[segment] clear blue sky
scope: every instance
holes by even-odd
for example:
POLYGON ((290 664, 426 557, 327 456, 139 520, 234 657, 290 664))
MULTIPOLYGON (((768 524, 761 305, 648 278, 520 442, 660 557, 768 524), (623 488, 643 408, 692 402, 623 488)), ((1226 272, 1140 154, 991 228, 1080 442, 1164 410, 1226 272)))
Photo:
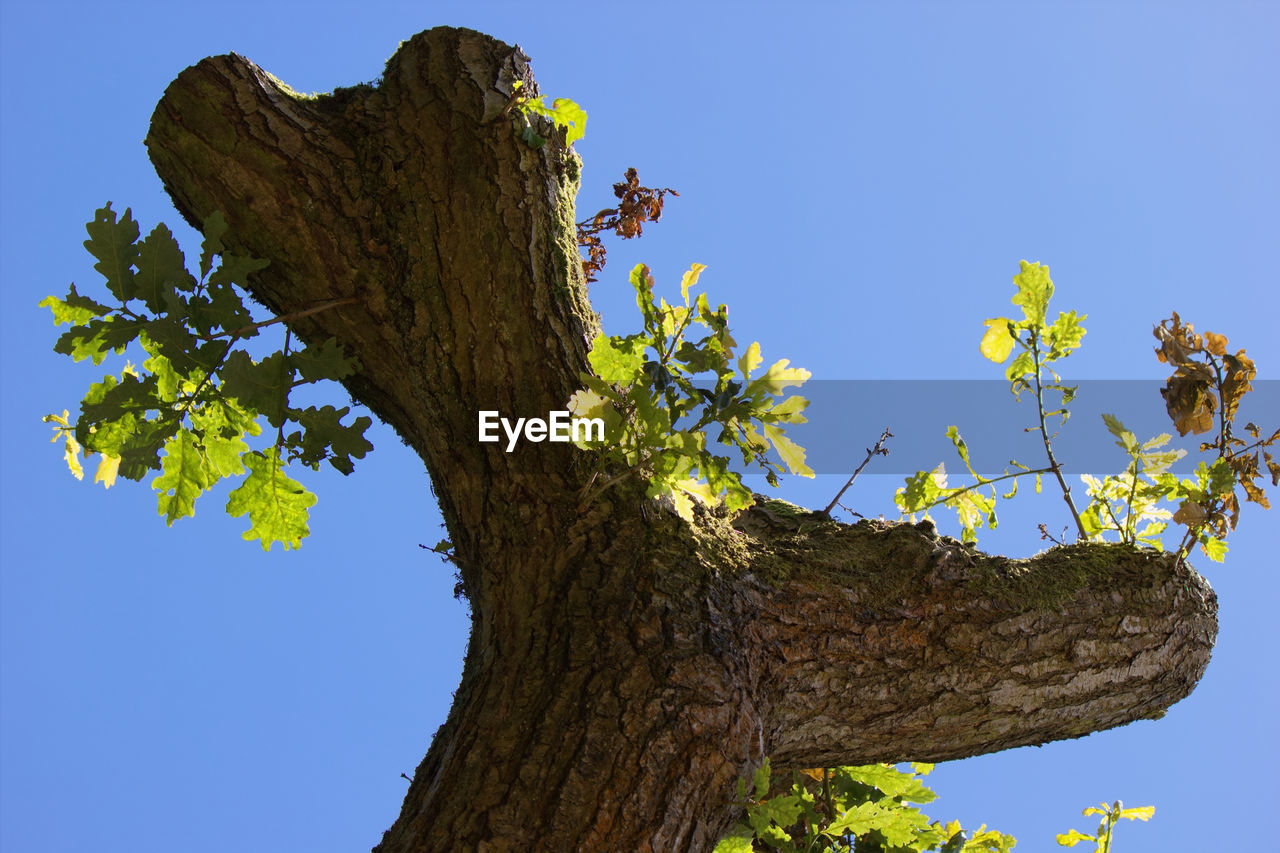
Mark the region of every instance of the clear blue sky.
MULTIPOLYGON (((624 271, 643 259, 672 290, 690 261, 702 262, 711 299, 730 302, 735 333, 826 378, 975 379, 993 375, 976 350, 983 318, 1006 313, 1019 258, 1049 262, 1059 289, 1054 305, 1088 313, 1088 334, 1070 375, 1087 378, 1159 378, 1149 328, 1172 309, 1247 348, 1269 380, 1280 363, 1275 282, 1280 13, 1269 3, 686 3, 674 4, 3 3, 0 40, 0 400, 3 428, 0 507, 0 848, 11 851, 367 850, 396 816, 406 783, 447 710, 459 674, 468 623, 446 567, 417 547, 441 537, 423 466, 385 429, 374 430, 375 452, 350 476, 307 477, 320 499, 301 552, 263 554, 209 495, 194 518, 165 529, 149 489, 125 482, 108 492, 69 477, 40 415, 75 406, 96 371, 52 354, 55 331, 37 300, 96 282, 81 226, 108 199, 150 223, 180 224, 140 144, 156 99, 180 69, 212 53, 241 52, 303 92, 374 79, 400 40, 436 24, 466 25, 523 45, 545 92, 575 98, 589 111, 581 210, 602 208, 625 167, 682 194, 640 242, 616 247, 592 298, 612 331, 629 330, 634 310, 624 271)), ((1158 807, 1150 826, 1124 826, 1116 851, 1264 850, 1280 843, 1248 815, 1277 803, 1276 518, 1248 506, 1225 565, 1201 565, 1221 596, 1221 633, 1213 661, 1197 691, 1162 719, 1039 749, 1022 749, 939 767, 932 815, 1012 831, 1025 851, 1054 850, 1053 833, 1092 825, 1078 810, 1105 798, 1158 807)), ((1035 523, 1063 524, 1056 499, 1012 509, 984 546, 1020 556, 1039 549, 1035 523)), ((866 477, 849 501, 865 515, 887 512, 898 478, 866 477)), ((827 476, 812 484, 786 480, 782 497, 821 506, 840 481, 827 476)))

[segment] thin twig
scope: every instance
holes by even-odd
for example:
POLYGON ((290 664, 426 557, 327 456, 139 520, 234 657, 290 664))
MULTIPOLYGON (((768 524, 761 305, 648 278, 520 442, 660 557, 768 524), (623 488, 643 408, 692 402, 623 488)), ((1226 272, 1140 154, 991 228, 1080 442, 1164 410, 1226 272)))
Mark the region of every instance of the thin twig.
POLYGON ((968 492, 972 492, 985 486, 990 485, 1006 480, 1031 475, 1051 473, 1052 468, 1039 468, 1022 470, 1011 473, 1006 473, 998 477, 987 479, 979 478, 979 482, 964 487, 960 487, 950 490, 934 501, 920 507, 915 508, 913 512, 926 511, 936 506, 945 504, 953 498, 968 492))
MULTIPOLYGON (((1046 539, 1059 546, 1064 545, 1064 543, 1049 533, 1047 527, 1044 523, 1041 523, 1037 525, 1041 533, 1041 539, 1044 540, 1046 539)), ((1063 535, 1065 539, 1065 527, 1064 526, 1063 535)))
POLYGON ((247 336, 250 332, 279 323, 288 322, 306 317, 339 306, 356 303, 358 299, 351 297, 339 299, 330 300, 293 313, 278 316, 268 320, 250 324, 234 330, 225 331, 214 335, 202 336, 202 340, 213 340, 224 337, 228 337, 233 340, 237 338, 247 336))
POLYGON ((887 456, 889 452, 883 445, 889 438, 894 437, 887 426, 873 447, 866 450, 866 456, 854 471, 849 479, 823 511, 828 517, 832 510, 838 503, 843 494, 849 489, 866 466, 876 454, 887 456))
POLYGON ((1058 481, 1063 493, 1063 497, 1077 526, 1079 539, 1088 539, 1082 520, 1071 496, 1071 489, 1066 483, 1061 471, 1061 467, 1053 453, 1047 430, 1043 399, 1043 388, 1040 374, 1041 366, 1037 332, 1033 329, 1031 333, 1031 348, 1033 356, 1037 408, 1039 423, 1039 429, 1050 465, 1050 469, 1058 481))

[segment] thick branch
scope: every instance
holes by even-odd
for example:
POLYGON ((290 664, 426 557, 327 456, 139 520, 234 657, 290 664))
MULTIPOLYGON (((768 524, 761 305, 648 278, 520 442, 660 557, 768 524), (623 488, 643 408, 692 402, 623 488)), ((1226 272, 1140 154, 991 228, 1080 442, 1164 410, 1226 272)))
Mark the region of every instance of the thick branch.
POLYGON ((778 763, 802 767, 908 760, 940 761, 1071 737, 1161 715, 1165 709, 1190 693, 1206 668, 1217 631, 1217 598, 1204 579, 1170 555, 1135 551, 1127 546, 1087 544, 1056 548, 1026 561, 987 556, 924 528, 864 521, 852 527, 818 522, 815 514, 807 529, 802 515, 783 525, 774 519, 755 528, 751 575, 736 582, 720 607, 739 626, 748 657, 756 656, 767 747, 778 763))
MULTIPOLYGON (((270 260, 270 266, 248 282, 253 295, 279 314, 292 314, 317 303, 350 300, 355 303, 293 320, 290 327, 307 341, 333 336, 363 364, 349 388, 406 439, 425 459, 451 522, 464 572, 480 558, 469 535, 495 524, 530 523, 511 514, 511 505, 528 505, 536 513, 545 496, 572 494, 578 484, 566 445, 525 445, 517 455, 477 441, 477 411, 492 408, 511 418, 541 416, 563 407, 577 386, 596 319, 587 307, 573 224, 579 160, 556 136, 537 152, 520 142, 512 118, 500 115, 518 79, 532 85, 524 54, 489 37, 467 30, 437 29, 413 37, 389 61, 382 81, 317 97, 300 97, 249 61, 234 54, 207 59, 183 72, 167 89, 154 114, 147 142, 153 162, 178 206, 193 224, 220 210, 231 224, 234 249, 270 260)), ((563 529, 566 519, 543 518, 537 530, 563 529)))

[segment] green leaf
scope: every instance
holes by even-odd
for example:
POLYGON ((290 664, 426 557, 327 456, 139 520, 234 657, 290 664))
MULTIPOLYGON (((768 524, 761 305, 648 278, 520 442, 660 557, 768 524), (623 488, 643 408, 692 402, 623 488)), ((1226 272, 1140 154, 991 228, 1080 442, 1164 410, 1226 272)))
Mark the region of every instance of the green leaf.
POLYGON ((209 276, 208 283, 212 285, 229 285, 233 284, 244 285, 249 275, 268 266, 270 262, 267 260, 241 256, 222 254, 218 268, 209 276))
POLYGON ((944 463, 940 463, 932 471, 921 470, 906 478, 904 487, 899 489, 895 495, 895 502, 904 513, 910 514, 921 510, 933 503, 947 486, 947 477, 944 463))
POLYGON ((556 124, 566 128, 566 143, 571 144, 584 137, 587 118, 587 113, 575 102, 566 98, 558 98, 553 101, 551 110, 552 117, 556 124))
POLYGON ((154 420, 145 419, 145 411, 155 384, 153 376, 141 380, 128 367, 119 382, 114 376, 106 376, 102 382, 92 384, 81 404, 81 415, 76 425, 76 439, 89 450, 120 458, 119 474, 130 480, 140 481, 149 470, 159 470, 161 466, 159 455, 160 449, 180 428, 179 420, 167 413, 154 420))
POLYGON ((270 424, 275 427, 282 425, 292 378, 285 355, 279 351, 255 363, 246 352, 239 350, 232 353, 225 361, 220 371, 223 382, 221 388, 222 393, 238 401, 240 405, 249 410, 266 416, 270 424))
MULTIPOLYGON (((161 403, 156 394, 157 380, 153 375, 142 379, 130 369, 126 370, 119 380, 108 374, 101 383, 94 383, 81 404, 81 417, 90 427, 95 428, 106 422, 116 421, 126 416, 143 417, 148 410, 159 410, 161 403)), ((85 442, 95 450, 104 449, 92 438, 85 442)), ((106 448, 110 452, 115 448, 106 448)))
POLYGON ((131 210, 126 208, 123 218, 118 221, 116 212, 111 209, 111 203, 96 211, 94 219, 85 225, 90 238, 83 244, 93 256, 98 259, 95 269, 102 274, 111 293, 123 303, 134 297, 136 288, 132 268, 138 253, 135 245, 140 233, 137 223, 132 219, 131 210))
POLYGON ((156 398, 158 404, 172 404, 177 402, 178 391, 183 379, 174 369, 172 363, 158 352, 158 345, 144 339, 142 343, 150 357, 143 362, 143 369, 154 376, 156 381, 156 398), (154 351, 148 344, 155 346, 154 351))
POLYGON ((762 361, 761 349, 758 342, 753 342, 739 358, 737 364, 740 375, 745 379, 749 379, 751 372, 758 368, 762 361))
POLYGON ((541 149, 546 143, 546 139, 536 132, 531 125, 526 124, 519 139, 531 149, 537 150, 541 149))
POLYGON ((629 385, 639 380, 644 363, 644 353, 647 341, 639 335, 624 337, 608 337, 599 334, 593 342, 592 349, 588 357, 593 370, 603 381, 624 385, 629 385))
POLYGON ((208 471, 217 478, 241 474, 245 470, 242 457, 250 448, 239 435, 225 437, 208 431, 203 438, 203 449, 208 471))
POLYGON ((218 478, 207 465, 195 437, 190 431, 182 429, 164 445, 163 474, 153 480, 152 485, 158 493, 158 514, 165 516, 166 524, 171 526, 178 518, 194 515, 194 502, 218 478))
POLYGON ((766 757, 759 768, 754 771, 752 781, 755 799, 763 799, 766 795, 770 786, 771 770, 771 763, 770 759, 766 757))
POLYGON ((197 333, 207 336, 214 334, 233 333, 242 338, 255 337, 258 332, 253 326, 253 318, 238 291, 232 284, 208 284, 202 295, 191 297, 185 310, 191 326, 197 333))
POLYGON ((148 353, 163 355, 181 375, 198 370, 205 372, 212 370, 227 349, 227 341, 203 341, 192 334, 188 324, 178 317, 164 316, 149 323, 140 331, 141 343, 148 353))
POLYGON ((1057 842, 1060 846, 1069 847, 1073 847, 1081 841, 1098 841, 1094 836, 1084 834, 1072 828, 1068 833, 1055 835, 1057 842))
POLYGON ((861 766, 840 768, 841 772, 856 781, 877 789, 887 796, 915 803, 929 803, 936 799, 937 795, 912 773, 904 773, 891 764, 874 764, 861 766))
POLYGON ((749 827, 737 826, 731 834, 721 839, 713 849, 713 853, 751 853, 754 849, 752 841, 754 834, 749 827))
MULTIPOLYGON (((791 795, 776 796, 751 808, 750 821, 760 835, 764 835, 765 831, 771 828, 781 829, 793 825, 804 811, 804 807, 799 797, 791 795)), ((781 839, 789 839, 789 835, 782 833, 781 839)))
POLYGON ((114 315, 89 320, 86 324, 73 326, 62 334, 54 345, 54 352, 71 356, 76 362, 88 358, 96 365, 101 363, 110 352, 121 353, 149 324, 145 321, 121 319, 114 315))
POLYGON ((319 345, 309 345, 301 351, 289 353, 289 363, 307 382, 316 382, 324 380, 342 380, 354 374, 359 369, 359 361, 354 358, 347 357, 335 338, 331 337, 319 345))
POLYGON ((970 459, 967 444, 960 435, 957 426, 952 425, 947 428, 946 433, 947 437, 951 440, 957 452, 967 466, 970 466, 970 459))
POLYGON ((282 463, 274 447, 265 452, 252 452, 244 455, 243 462, 250 472, 244 482, 229 494, 226 510, 233 518, 248 514, 251 528, 242 535, 246 541, 258 539, 266 552, 274 542, 281 542, 286 550, 299 547, 302 538, 308 535, 308 510, 316 501, 316 496, 285 475, 282 463))
POLYGON ((1013 277, 1013 282, 1019 288, 1011 300, 1014 304, 1022 307, 1027 323, 1035 327, 1044 327, 1048 303, 1054 291, 1054 286, 1049 274, 1048 266, 1022 260, 1020 264, 1020 273, 1013 277))
POLYGON ((1205 535, 1200 539, 1200 543, 1203 553, 1215 562, 1224 562, 1228 547, 1224 540, 1205 535))
POLYGON ((809 401, 804 397, 792 395, 781 401, 767 410, 766 414, 769 419, 777 420, 789 423, 806 423, 807 419, 801 414, 807 407, 809 401))
POLYGON ((1023 377, 1033 375, 1035 371, 1035 363, 1033 355, 1027 350, 1019 353, 1007 367, 1005 373, 1007 379, 1016 386, 1023 377))
POLYGON ((82 447, 75 438, 75 432, 68 420, 69 412, 65 408, 61 415, 49 414, 43 417, 43 422, 55 424, 52 442, 56 442, 61 438, 64 442, 64 460, 73 476, 78 480, 83 479, 84 473, 80 457, 82 447))
POLYGON ((167 227, 159 223, 137 247, 137 272, 135 276, 136 294, 153 313, 160 313, 173 303, 176 289, 191 291, 196 284, 185 268, 185 260, 180 247, 167 227))
POLYGON ((1074 310, 1069 312, 1060 312, 1056 321, 1046 330, 1045 337, 1051 347, 1052 353, 1049 360, 1062 357, 1081 346, 1082 339, 1086 331, 1080 324, 1081 320, 1087 319, 1087 315, 1077 315, 1074 310))
POLYGON ((1109 432, 1118 438, 1117 444, 1124 449, 1131 455, 1136 455, 1139 445, 1135 434, 1128 430, 1124 426, 1115 416, 1104 413, 1102 417, 1109 432))
POLYGON ((773 444, 783 462, 792 474, 813 478, 815 473, 805 463, 805 452, 804 448, 787 438, 781 428, 769 423, 765 423, 761 425, 765 434, 773 444))
POLYGON ((340 409, 327 405, 321 408, 311 407, 304 410, 288 409, 288 416, 299 423, 305 429, 301 436, 299 461, 314 467, 327 457, 331 465, 344 474, 350 474, 354 468, 350 457, 363 458, 374 446, 364 438, 364 433, 373 422, 366 416, 357 417, 350 426, 342 424, 340 420, 350 412, 349 406, 340 409))
POLYGON ((213 265, 213 258, 223 252, 224 248, 222 240, 228 230, 228 223, 221 212, 215 211, 204 220, 202 231, 204 237, 200 262, 200 275, 202 279, 208 275, 213 265))
POLYGON ((789 359, 783 359, 774 363, 764 375, 750 382, 747 389, 747 393, 750 397, 761 391, 774 395, 780 394, 783 389, 792 385, 799 386, 809 379, 811 375, 810 371, 802 368, 789 368, 789 359))
MULTIPOLYGON (((707 268, 705 264, 693 263, 690 268, 682 277, 681 286, 681 290, 685 306, 690 306, 689 297, 689 292, 690 288, 696 285, 701 273, 707 268)), ((703 308, 700 304, 699 309, 703 308)))
POLYGON ((73 283, 65 300, 51 295, 38 303, 38 307, 48 307, 52 313, 55 326, 70 323, 74 325, 83 325, 93 318, 107 315, 112 309, 78 293, 73 283))
POLYGON ((1211 496, 1224 497, 1232 493, 1236 485, 1236 475, 1227 458, 1219 457, 1208 467, 1207 490, 1211 496))

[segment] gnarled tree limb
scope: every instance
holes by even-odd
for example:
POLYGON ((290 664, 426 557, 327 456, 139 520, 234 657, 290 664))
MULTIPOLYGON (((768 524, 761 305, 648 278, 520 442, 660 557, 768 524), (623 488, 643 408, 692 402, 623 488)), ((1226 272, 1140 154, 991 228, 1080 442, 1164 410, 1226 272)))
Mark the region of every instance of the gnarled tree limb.
POLYGON ((312 98, 297 96, 242 56, 208 58, 176 78, 157 107, 146 144, 177 207, 195 224, 217 209, 231 223, 237 249, 272 261, 248 284, 254 296, 282 315, 332 300, 356 300, 298 317, 289 325, 306 340, 334 337, 363 367, 347 386, 422 455, 438 493, 473 607, 473 631, 455 704, 414 778, 400 816, 379 847, 380 851, 708 851, 730 819, 733 783, 765 755, 791 766, 953 758, 1085 733, 1156 715, 1190 691, 1207 664, 1216 629, 1216 599, 1202 578, 1168 558, 1103 545, 1057 549, 1022 563, 986 556, 908 525, 842 524, 760 507, 732 520, 705 515, 688 525, 624 484, 581 513, 577 496, 590 468, 583 453, 563 444, 526 444, 514 453, 475 440, 478 409, 525 417, 561 409, 577 386, 595 330, 573 236, 578 160, 556 135, 537 152, 519 141, 515 117, 503 114, 517 79, 534 86, 522 53, 476 32, 440 28, 413 37, 390 60, 382 82, 312 98))

